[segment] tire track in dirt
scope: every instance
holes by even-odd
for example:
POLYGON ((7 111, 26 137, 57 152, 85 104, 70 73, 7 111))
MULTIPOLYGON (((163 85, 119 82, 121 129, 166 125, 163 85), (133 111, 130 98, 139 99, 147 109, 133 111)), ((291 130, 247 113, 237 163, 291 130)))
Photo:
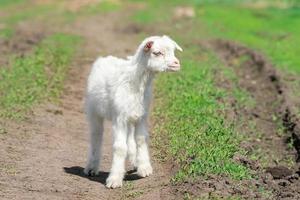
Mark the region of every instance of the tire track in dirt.
POLYGON ((243 132, 249 134, 247 137, 252 138, 251 144, 245 142, 244 145, 249 150, 257 148, 262 148, 265 153, 276 155, 278 160, 268 160, 268 166, 265 168, 261 167, 259 163, 255 163, 245 158, 236 158, 241 162, 246 165, 255 170, 260 177, 256 185, 270 189, 274 193, 272 198, 279 199, 300 199, 299 166, 298 162, 299 154, 299 131, 296 117, 292 113, 292 106, 288 96, 286 86, 282 83, 280 74, 265 57, 255 51, 230 41, 217 40, 210 43, 211 45, 227 66, 232 67, 238 77, 238 86, 249 93, 256 103, 253 108, 249 107, 240 108, 236 109, 233 102, 233 107, 235 107, 235 118, 242 118, 242 119, 255 122, 256 130, 262 134, 261 138, 257 139, 257 133, 251 133, 251 128, 245 126, 243 132), (292 156, 295 161, 293 166, 287 166, 282 161, 292 156), (283 137, 278 134, 278 122, 284 127, 286 135, 283 137), (287 143, 292 137, 294 140, 294 149, 289 149, 287 143), (271 177, 267 174, 271 173, 271 177))
POLYGON ((153 159, 154 175, 144 179, 138 179, 133 175, 128 175, 122 189, 108 190, 104 184, 110 168, 112 147, 111 142, 110 126, 106 122, 105 127, 103 154, 103 158, 100 168, 101 172, 99 176, 93 177, 87 177, 83 175, 83 168, 86 162, 88 131, 83 110, 83 97, 86 85, 86 79, 93 61, 99 56, 110 54, 123 57, 134 52, 140 41, 134 31, 125 31, 128 25, 125 20, 128 14, 119 12, 81 19, 74 24, 67 27, 66 31, 81 35, 85 41, 81 50, 73 62, 65 87, 65 91, 61 100, 61 104, 57 105, 48 103, 35 109, 27 121, 18 123, 7 121, 1 122, 7 133, 0 135, 1 150, 0 193, 0 199, 109 199, 174 199, 168 192, 169 173, 165 168, 153 159))

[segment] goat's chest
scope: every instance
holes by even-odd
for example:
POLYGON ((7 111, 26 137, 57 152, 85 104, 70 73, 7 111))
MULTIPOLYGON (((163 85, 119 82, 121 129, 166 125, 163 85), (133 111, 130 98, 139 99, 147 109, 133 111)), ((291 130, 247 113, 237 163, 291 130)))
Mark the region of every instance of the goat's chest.
POLYGON ((144 93, 141 94, 137 93, 133 93, 127 90, 121 91, 123 90, 117 92, 116 94, 115 103, 117 110, 117 112, 126 118, 132 121, 135 121, 141 118, 145 113, 148 109, 148 106, 146 102, 147 102, 145 98, 144 93))

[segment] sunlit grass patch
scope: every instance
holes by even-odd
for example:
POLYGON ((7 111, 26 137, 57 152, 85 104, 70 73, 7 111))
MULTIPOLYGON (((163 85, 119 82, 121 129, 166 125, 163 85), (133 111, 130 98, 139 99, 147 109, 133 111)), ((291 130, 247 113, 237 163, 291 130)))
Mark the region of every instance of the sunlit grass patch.
MULTIPOLYGON (((177 4, 178 1, 166 1, 162 2, 157 0, 153 0, 153 1, 142 2, 144 3, 144 8, 136 12, 132 15, 132 20, 137 23, 146 24, 152 23, 155 22, 163 22, 170 19, 172 16, 172 12, 173 6, 177 4)), ((139 1, 133 0, 130 1, 138 2, 139 1)))
POLYGON ((292 72, 300 73, 300 61, 298 57, 300 50, 299 44, 300 40, 298 36, 300 33, 299 24, 300 26, 300 8, 296 6, 290 7, 283 9, 272 7, 261 9, 250 9, 240 4, 234 4, 225 6, 214 4, 205 4, 197 8, 198 17, 206 26, 213 37, 224 38, 237 41, 259 50, 266 54, 276 66, 282 69, 286 69, 292 72))
POLYGON ((34 105, 44 99, 54 99, 58 97, 63 87, 63 82, 72 57, 80 40, 78 36, 63 34, 56 34, 47 38, 36 47, 30 56, 14 58, 11 67, 5 69, 1 69, 0 74, 0 117, 16 118, 20 118, 24 117, 24 113, 34 105))
POLYGON ((9 6, 18 4, 23 3, 26 1, 24 0, 0 0, 0 9, 5 8, 9 6))
POLYGON ((156 94, 158 105, 156 105, 155 114, 156 118, 162 118, 163 123, 157 123, 155 129, 157 133, 161 132, 167 136, 169 140, 169 152, 179 165, 180 169, 175 178, 179 180, 189 177, 195 177, 199 175, 206 175, 213 174, 226 175, 238 179, 249 177, 248 169, 232 160, 234 154, 239 151, 239 142, 241 138, 239 138, 233 126, 225 120, 223 113, 224 105, 217 100, 225 97, 226 93, 215 85, 213 70, 217 63, 217 58, 210 53, 204 53, 206 59, 199 61, 195 61, 187 52, 182 57, 184 58, 182 64, 184 68, 178 75, 170 74, 161 76, 156 83, 156 94))

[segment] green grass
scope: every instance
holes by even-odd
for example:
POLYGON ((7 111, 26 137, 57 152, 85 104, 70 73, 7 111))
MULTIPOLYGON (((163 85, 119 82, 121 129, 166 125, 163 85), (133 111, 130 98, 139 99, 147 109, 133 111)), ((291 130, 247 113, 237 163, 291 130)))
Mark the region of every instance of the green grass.
POLYGON ((18 4, 23 3, 24 3, 25 0, 0 0, 0 9, 7 8, 9 6, 18 4))
MULTIPOLYGON (((181 0, 167 1, 162 2, 158 0, 150 0, 152 1, 147 1, 147 3, 144 1, 146 8, 136 11, 132 16, 132 20, 137 23, 146 24, 150 24, 156 22, 161 22, 168 21, 172 16, 172 8, 182 2, 181 0)), ((133 2, 142 2, 139 0, 130 0, 133 2)))
POLYGON ((24 113, 34 105, 42 100, 51 98, 54 99, 58 97, 63 87, 63 82, 72 57, 80 40, 78 36, 63 34, 55 34, 50 36, 43 41, 36 47, 31 55, 24 57, 17 57, 12 60, 12 65, 8 68, 4 68, 0 70, 0 116, 5 117, 18 119, 24 117, 24 113))
MULTIPOLYGON (((283 8, 272 6, 256 9, 244 5, 240 3, 234 3, 226 5, 204 3, 202 6, 196 7, 197 13, 197 20, 201 21, 210 34, 210 38, 221 38, 238 42, 265 54, 270 61, 278 68, 285 85, 290 88, 298 88, 290 96, 296 99, 296 96, 299 95, 299 85, 291 81, 287 81, 291 74, 295 77, 299 75, 300 71, 300 62, 298 55, 300 52, 300 40, 298 36, 300 33, 300 11, 299 2, 292 2, 291 6, 283 8)), ((295 164, 292 156, 284 160, 278 160, 278 156, 263 149, 256 148, 250 157, 251 159, 258 160, 263 167, 269 166, 272 160, 290 167, 295 164)), ((284 133, 281 120, 279 118, 277 134, 282 136, 284 133)), ((236 98, 239 104, 249 106, 252 102, 243 102, 243 98, 236 98)), ((256 127, 252 130, 256 133, 256 127)), ((297 112, 297 107, 293 110, 297 112)))
MULTIPOLYGON (((167 12, 170 10, 166 8, 168 7, 163 6, 160 4, 152 4, 152 6, 150 7, 154 6, 157 8, 156 12, 152 12, 149 10, 142 10, 135 12, 136 13, 132 16, 132 20, 137 23, 146 24, 150 24, 154 22, 162 22, 169 19, 169 16, 165 15, 165 12, 167 12), (160 8, 159 10, 156 6, 159 6, 160 8)), ((151 8, 151 9, 152 9, 155 7, 151 8)), ((153 1, 152 3, 154 3, 153 1)))
POLYGON ((217 58, 210 53, 206 52, 202 55, 205 59, 197 61, 186 52, 183 56, 182 64, 185 68, 178 74, 162 75, 156 83, 157 99, 157 103, 155 111, 156 118, 162 119, 163 124, 158 122, 155 128, 156 132, 162 132, 169 137, 169 151, 181 168, 177 174, 175 179, 180 180, 189 177, 212 174, 226 175, 238 179, 249 177, 248 170, 239 164, 235 163, 232 159, 233 155, 238 151, 239 138, 233 127, 230 123, 227 123, 222 112, 225 106, 217 100, 226 96, 225 91, 217 88, 214 82, 213 68, 216 67, 217 58))
POLYGON ((86 14, 96 14, 110 12, 114 11, 120 8, 120 4, 117 3, 112 1, 109 1, 105 0, 107 1, 102 1, 99 3, 95 5, 88 6, 85 8, 84 8, 82 12, 86 14))
POLYGON ((212 4, 204 4, 204 5, 197 7, 198 18, 205 24, 207 28, 214 37, 229 39, 237 41, 251 47, 259 50, 267 55, 275 65, 281 69, 293 72, 300 73, 300 60, 298 56, 300 53, 300 38, 298 37, 300 33, 300 7, 295 6, 283 9, 273 7, 258 9, 249 8, 239 4, 224 5, 212 4))
POLYGON ((41 5, 37 6, 29 7, 25 4, 24 7, 22 11, 20 12, 19 8, 14 8, 10 10, 9 11, 5 16, 0 18, 0 23, 4 25, 4 28, 0 30, 0 37, 4 38, 5 39, 9 39, 13 36, 15 32, 14 28, 17 23, 24 21, 29 20, 34 18, 35 19, 39 17, 44 16, 48 14, 54 9, 53 5, 41 5))

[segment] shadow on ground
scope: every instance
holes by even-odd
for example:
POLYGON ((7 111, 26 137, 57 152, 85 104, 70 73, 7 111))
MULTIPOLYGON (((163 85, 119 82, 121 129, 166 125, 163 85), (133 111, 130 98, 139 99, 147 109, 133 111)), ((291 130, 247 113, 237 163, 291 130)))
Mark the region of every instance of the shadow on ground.
MULTIPOLYGON (((85 175, 83 171, 84 169, 83 167, 77 166, 74 166, 70 167, 65 167, 63 168, 66 173, 79 176, 85 178, 86 178, 92 181, 98 182, 104 185, 105 185, 107 177, 108 177, 109 173, 110 172, 105 172, 101 171, 100 170, 99 175, 95 176, 89 176, 85 175)), ((127 181, 132 181, 137 180, 142 178, 140 177, 136 174, 136 170, 128 170, 126 174, 124 180, 127 181)))

